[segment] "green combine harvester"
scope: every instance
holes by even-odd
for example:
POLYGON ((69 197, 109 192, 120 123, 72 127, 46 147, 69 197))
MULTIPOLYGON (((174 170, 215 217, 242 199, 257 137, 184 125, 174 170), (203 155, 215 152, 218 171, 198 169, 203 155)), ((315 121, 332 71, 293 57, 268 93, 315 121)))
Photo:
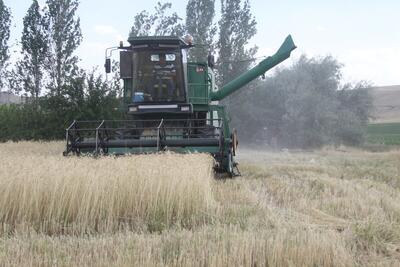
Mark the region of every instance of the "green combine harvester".
MULTIPOLYGON (((142 154, 170 150, 178 153, 201 152, 210 153, 215 159, 216 164, 215 170, 233 175, 238 174, 237 164, 234 159, 237 152, 238 139, 236 131, 230 127, 228 117, 224 108, 218 101, 222 100, 255 79, 265 74, 265 72, 289 58, 291 53, 296 47, 290 35, 273 56, 267 58, 250 70, 218 89, 215 83, 213 56, 209 56, 206 62, 187 62, 187 56, 188 50, 193 47, 192 40, 188 35, 185 39, 174 37, 136 37, 132 36, 128 39, 130 46, 121 45, 113 50, 120 49, 120 76, 124 83, 124 109, 127 115, 127 120, 113 121, 74 121, 66 130, 66 149, 64 156, 72 153, 78 155, 83 153, 102 154, 142 154)), ((106 54, 106 72, 111 73, 110 49, 106 54)))

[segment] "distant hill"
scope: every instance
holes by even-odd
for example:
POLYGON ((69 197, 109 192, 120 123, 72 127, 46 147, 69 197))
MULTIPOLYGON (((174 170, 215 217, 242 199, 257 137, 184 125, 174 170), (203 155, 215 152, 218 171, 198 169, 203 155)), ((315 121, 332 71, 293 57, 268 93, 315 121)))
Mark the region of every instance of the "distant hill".
POLYGON ((377 87, 371 88, 371 93, 373 97, 373 100, 375 108, 374 117, 376 118, 373 122, 381 123, 400 122, 400 85, 394 85, 396 86, 391 86, 377 87))

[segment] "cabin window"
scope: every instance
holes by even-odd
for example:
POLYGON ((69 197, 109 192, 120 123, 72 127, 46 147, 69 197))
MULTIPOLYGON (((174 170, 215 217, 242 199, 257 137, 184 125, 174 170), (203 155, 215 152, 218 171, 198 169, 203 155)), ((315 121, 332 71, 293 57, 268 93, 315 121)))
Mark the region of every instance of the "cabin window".
POLYGON ((167 50, 165 49, 157 51, 143 50, 134 51, 133 56, 133 95, 133 102, 185 102, 185 89, 183 75, 183 68, 182 63, 179 59, 181 58, 181 50, 167 50))

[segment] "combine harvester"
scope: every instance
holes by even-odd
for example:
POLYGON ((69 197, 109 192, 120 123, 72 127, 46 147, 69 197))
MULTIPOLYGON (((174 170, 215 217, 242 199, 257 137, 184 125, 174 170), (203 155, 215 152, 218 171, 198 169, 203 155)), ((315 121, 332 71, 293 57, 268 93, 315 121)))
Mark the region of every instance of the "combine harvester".
POLYGON ((225 109, 218 101, 222 100, 255 79, 265 74, 265 72, 289 58, 291 53, 296 47, 291 37, 288 36, 276 54, 263 60, 256 66, 238 77, 219 89, 215 85, 214 60, 212 56, 208 56, 208 62, 187 62, 188 49, 194 46, 190 35, 184 38, 172 37, 136 37, 132 36, 128 39, 130 46, 120 46, 106 52, 106 73, 111 73, 111 51, 120 49, 120 76, 124 83, 123 108, 127 115, 127 120, 115 121, 74 121, 66 130, 66 149, 64 156, 72 153, 78 155, 82 153, 105 154, 142 154, 168 150, 180 153, 197 152, 210 153, 215 159, 217 171, 225 172, 232 176, 239 173, 234 157, 237 152, 238 138, 235 130, 231 129, 225 109))

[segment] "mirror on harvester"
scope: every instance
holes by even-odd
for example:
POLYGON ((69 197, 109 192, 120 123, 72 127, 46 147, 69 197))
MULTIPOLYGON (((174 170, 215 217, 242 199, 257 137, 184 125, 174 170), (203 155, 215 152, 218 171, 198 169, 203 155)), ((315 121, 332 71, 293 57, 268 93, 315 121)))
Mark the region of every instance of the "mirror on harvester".
POLYGON ((111 73, 111 59, 107 58, 105 62, 105 65, 104 65, 106 73, 108 74, 111 73))

